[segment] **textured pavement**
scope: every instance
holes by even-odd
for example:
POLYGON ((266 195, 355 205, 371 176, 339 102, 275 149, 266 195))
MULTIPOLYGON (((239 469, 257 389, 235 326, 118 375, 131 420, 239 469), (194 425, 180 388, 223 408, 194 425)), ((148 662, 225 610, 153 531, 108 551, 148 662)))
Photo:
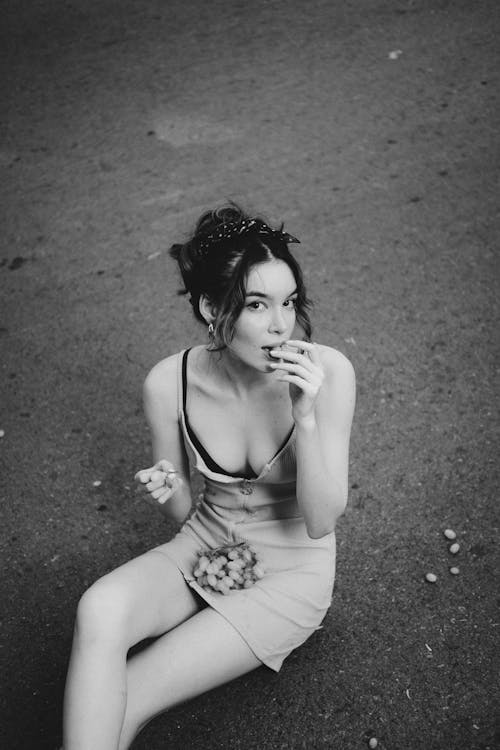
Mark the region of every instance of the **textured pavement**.
POLYGON ((0 77, 1 344, 0 475, 2 580, 0 746, 8 750, 55 750, 60 740, 61 701, 76 603, 87 586, 108 570, 170 537, 175 529, 134 493, 134 471, 149 464, 149 442, 141 406, 141 381, 155 361, 203 339, 165 251, 188 231, 200 211, 231 197, 302 238, 298 252, 315 305, 315 339, 340 349, 353 361, 358 377, 358 402, 353 433, 349 508, 338 526, 338 572, 333 604, 322 629, 288 659, 279 676, 263 669, 155 719, 136 742, 136 750, 358 750, 375 735, 381 750, 493 750, 500 747, 498 669, 498 440, 499 304, 498 235, 499 10, 496 1, 405 0, 205 2, 24 0, 4 4, 0 46, 4 73, 0 77), (442 531, 455 529, 461 551, 453 557, 442 531), (435 585, 423 580, 428 571, 438 576, 435 585))

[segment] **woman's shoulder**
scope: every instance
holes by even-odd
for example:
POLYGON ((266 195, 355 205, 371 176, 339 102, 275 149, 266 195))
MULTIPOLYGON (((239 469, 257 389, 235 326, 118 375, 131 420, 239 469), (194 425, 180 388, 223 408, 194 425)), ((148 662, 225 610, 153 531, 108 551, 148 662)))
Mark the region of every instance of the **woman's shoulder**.
POLYGON ((329 346, 318 345, 320 357, 324 370, 324 379, 320 397, 318 401, 320 418, 326 420, 331 424, 331 414, 335 415, 333 423, 346 434, 350 427, 353 415, 356 398, 356 380, 353 366, 348 358, 341 352, 329 346))
POLYGON ((169 391, 176 386, 179 359, 183 353, 182 351, 165 358, 156 363, 151 369, 147 375, 144 382, 144 393, 152 395, 169 391))
MULTIPOLYGON (((171 392, 172 388, 177 386, 178 370, 180 364, 180 360, 186 350, 184 349, 161 360, 153 366, 147 375, 144 382, 144 392, 153 394, 171 392)), ((194 346, 188 350, 194 358, 199 349, 203 349, 203 346, 194 346)))
POLYGON ((338 376, 341 375, 348 379, 354 379, 355 375, 353 366, 348 357, 338 350, 329 346, 321 344, 317 344, 320 356, 323 366, 325 369, 325 374, 338 376))

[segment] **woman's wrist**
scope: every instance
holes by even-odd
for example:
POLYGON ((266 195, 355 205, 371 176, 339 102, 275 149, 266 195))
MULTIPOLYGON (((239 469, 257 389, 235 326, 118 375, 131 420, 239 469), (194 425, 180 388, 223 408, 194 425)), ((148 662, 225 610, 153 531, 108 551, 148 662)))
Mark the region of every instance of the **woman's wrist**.
POLYGON ((295 425, 297 430, 305 433, 309 433, 314 431, 317 426, 317 422, 314 413, 306 416, 299 417, 295 419, 295 425))

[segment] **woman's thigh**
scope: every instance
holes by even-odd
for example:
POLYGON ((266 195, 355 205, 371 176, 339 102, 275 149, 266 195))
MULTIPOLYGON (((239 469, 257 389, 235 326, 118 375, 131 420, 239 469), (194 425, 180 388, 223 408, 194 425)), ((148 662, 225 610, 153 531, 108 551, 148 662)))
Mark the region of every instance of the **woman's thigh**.
POLYGON ((160 635, 173 628, 199 611, 201 604, 184 579, 181 572, 169 558, 154 549, 126 563, 99 579, 83 596, 79 606, 79 621, 81 626, 88 625, 88 632, 95 627, 106 627, 112 632, 117 641, 122 637, 124 644, 129 647, 143 639, 160 635))
POLYGON ((235 628, 219 613, 208 607, 156 640, 153 644, 129 660, 127 673, 127 704, 119 750, 127 749, 138 731, 153 717, 174 706, 230 681, 260 666, 261 662, 256 656, 235 628))

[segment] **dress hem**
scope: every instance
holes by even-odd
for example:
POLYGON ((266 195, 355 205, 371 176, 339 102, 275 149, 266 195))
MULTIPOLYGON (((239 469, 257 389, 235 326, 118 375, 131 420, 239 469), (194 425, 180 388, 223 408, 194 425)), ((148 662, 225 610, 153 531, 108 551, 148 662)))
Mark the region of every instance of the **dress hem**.
MULTIPOLYGON (((205 602, 229 623, 245 642, 257 659, 265 666, 279 673, 283 660, 280 660, 279 665, 258 654, 255 649, 251 644, 245 634, 221 611, 214 600, 218 596, 225 596, 222 594, 216 594, 212 595, 208 593, 193 579, 188 578, 186 574, 179 568, 180 571, 183 576, 185 581, 197 594, 203 598, 205 602)), ((230 592, 227 596, 232 596, 230 592)))
MULTIPOLYGON (((203 599, 206 603, 229 623, 239 635, 262 665, 267 667, 276 672, 279 672, 286 657, 275 659, 264 656, 258 653, 249 640, 246 634, 233 622, 227 616, 217 605, 216 596, 225 596, 222 594, 211 594, 205 591, 197 582, 193 577, 189 577, 182 569, 176 560, 174 559, 166 552, 157 548, 157 550, 166 556, 176 567, 184 578, 185 583, 203 599)), ((227 596, 232 596, 230 592, 227 596)))

